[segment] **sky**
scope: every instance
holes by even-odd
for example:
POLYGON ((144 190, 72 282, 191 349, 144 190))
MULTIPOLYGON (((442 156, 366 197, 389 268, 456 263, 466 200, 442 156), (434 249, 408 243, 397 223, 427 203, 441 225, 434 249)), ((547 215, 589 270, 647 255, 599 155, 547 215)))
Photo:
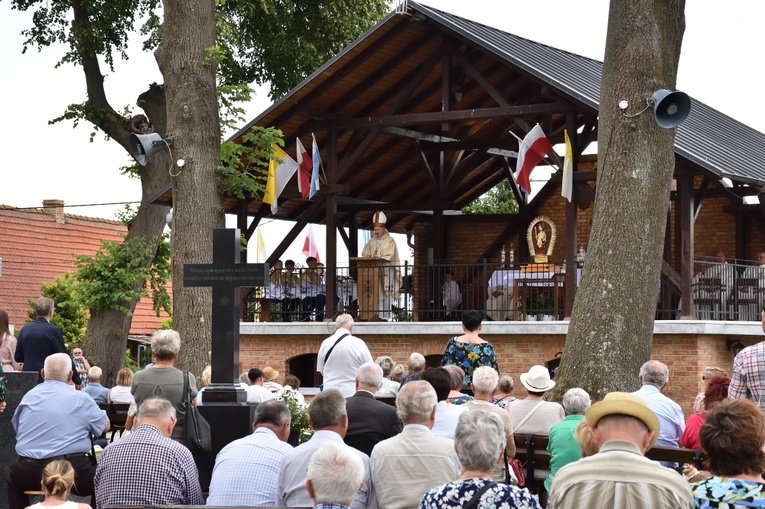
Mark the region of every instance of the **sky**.
MULTIPOLYGON (((43 199, 64 199, 69 214, 114 219, 123 202, 140 201, 140 183, 119 174, 118 168, 131 162, 129 156, 114 142, 105 141, 102 132, 90 143, 91 126, 85 122, 75 129, 69 122, 49 126, 48 121, 62 114, 67 104, 85 101, 84 77, 81 70, 70 65, 54 68, 63 51, 61 47, 44 49, 41 53, 32 47, 22 56, 23 37, 19 33, 31 25, 31 14, 13 10, 8 0, 0 2, 0 68, 7 70, 0 84, 6 118, 1 127, 3 157, 0 163, 4 183, 0 186, 0 204, 19 207, 41 206, 43 199), (114 204, 118 205, 86 206, 92 204, 114 204)), ((760 0, 728 0, 724 5, 712 0, 687 0, 686 5, 686 25, 678 74, 677 89, 755 129, 765 133, 765 105, 759 96, 764 72, 758 55, 765 46, 765 31, 760 27, 765 15, 765 3, 760 0)), ((539 42, 598 60, 603 59, 608 19, 608 2, 604 0, 577 2, 558 0, 423 0, 421 3, 539 42)), ((140 50, 140 38, 131 39, 130 60, 116 63, 114 73, 104 67, 108 98, 117 111, 126 106, 139 113, 133 105, 137 96, 151 83, 163 81, 153 56, 140 50)), ((268 255, 274 249, 290 225, 267 219, 261 225, 268 255)), ((259 89, 254 100, 247 108, 247 122, 271 104, 265 89, 259 89)), ((300 234, 284 257, 302 261, 301 249, 306 234, 300 234)), ((321 255, 325 252, 324 227, 315 227, 314 231, 321 255)), ((398 238, 401 259, 407 259, 409 251, 403 238, 398 238)), ((254 261, 254 246, 250 245, 250 261, 254 261)), ((341 261, 344 250, 338 242, 341 261)))

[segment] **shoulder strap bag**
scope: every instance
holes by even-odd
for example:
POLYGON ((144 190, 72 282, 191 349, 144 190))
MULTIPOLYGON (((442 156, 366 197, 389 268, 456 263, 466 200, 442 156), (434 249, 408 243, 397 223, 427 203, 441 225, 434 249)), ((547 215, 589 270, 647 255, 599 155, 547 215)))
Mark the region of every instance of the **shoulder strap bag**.
POLYGON ((324 361, 325 366, 326 365, 328 358, 329 360, 330 355, 339 342, 343 339, 348 336, 350 336, 350 333, 345 333, 339 337, 329 350, 325 356, 324 361))
POLYGON ((199 412, 196 406, 192 403, 189 382, 189 373, 184 371, 183 374, 183 404, 185 411, 184 432, 183 430, 184 443, 189 450, 193 453, 204 451, 211 451, 212 448, 211 429, 209 424, 199 412))
MULTIPOLYGON (((520 459, 507 457, 506 448, 504 454, 504 459, 506 467, 506 483, 516 485, 524 488, 526 483, 524 470, 525 464, 520 459)), ((541 401, 517 424, 513 428, 513 435, 525 423, 542 404, 545 401, 541 401)))
POLYGON ((477 509, 478 507, 481 496, 490 488, 497 484, 495 481, 488 481, 483 485, 463 507, 463 509, 477 509))

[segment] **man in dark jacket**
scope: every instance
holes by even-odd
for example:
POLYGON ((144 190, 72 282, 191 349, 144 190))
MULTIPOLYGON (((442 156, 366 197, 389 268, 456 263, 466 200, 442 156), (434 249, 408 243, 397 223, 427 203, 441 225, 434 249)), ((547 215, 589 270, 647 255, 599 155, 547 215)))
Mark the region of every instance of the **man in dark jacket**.
POLYGON ((346 407, 348 418, 348 429, 344 439, 346 444, 369 455, 376 444, 381 441, 396 435, 402 431, 403 425, 397 415, 395 407, 376 399, 374 394, 382 384, 382 368, 374 363, 365 363, 360 366, 356 379, 356 386, 357 392, 346 400, 346 407))
MULTIPOLYGON (((64 343, 62 331, 58 326, 50 323, 55 309, 55 303, 51 298, 41 297, 36 301, 35 310, 37 317, 35 321, 23 327, 20 332, 14 359, 20 363, 24 363, 23 371, 36 371, 38 375, 38 382, 42 383, 44 381, 40 372, 47 357, 55 353, 69 353, 64 343)), ((74 368, 72 380, 78 388, 81 384, 80 374, 74 368)))

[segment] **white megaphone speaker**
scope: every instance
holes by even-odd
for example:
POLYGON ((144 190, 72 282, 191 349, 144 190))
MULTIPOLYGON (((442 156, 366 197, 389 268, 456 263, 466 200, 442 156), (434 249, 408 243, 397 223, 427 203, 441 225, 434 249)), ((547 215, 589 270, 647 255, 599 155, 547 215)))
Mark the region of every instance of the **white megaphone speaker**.
POLYGON ((145 166, 149 160, 157 153, 165 149, 171 143, 167 140, 163 140, 160 134, 156 133, 144 134, 140 134, 130 133, 130 152, 135 159, 141 166, 145 166))
POLYGON ((678 91, 672 92, 665 89, 658 89, 647 101, 649 106, 654 109, 655 119, 658 125, 663 128, 674 128, 684 121, 690 113, 691 103, 689 96, 682 92, 678 91))

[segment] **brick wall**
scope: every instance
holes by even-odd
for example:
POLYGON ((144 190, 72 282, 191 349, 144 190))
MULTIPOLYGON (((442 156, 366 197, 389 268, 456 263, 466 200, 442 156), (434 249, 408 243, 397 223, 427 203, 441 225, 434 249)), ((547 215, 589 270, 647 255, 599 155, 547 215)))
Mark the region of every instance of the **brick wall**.
MULTIPOLYGON (((710 257, 718 250, 722 250, 730 260, 736 257, 736 215, 724 209, 741 202, 733 195, 719 194, 723 188, 719 183, 711 183, 698 214, 694 227, 695 259, 710 257)), ((476 216, 445 216, 446 260, 456 263, 478 263, 488 248, 502 233, 507 226, 507 220, 514 220, 515 216, 506 216, 503 221, 495 217, 483 216, 485 223, 476 224, 476 216)), ((562 198, 558 187, 539 207, 537 215, 547 215, 557 226, 557 237, 551 261, 559 265, 564 261, 566 249, 565 228, 565 216, 566 200, 562 198)), ((577 249, 580 245, 587 249, 594 207, 593 201, 579 193, 577 212, 577 249)), ((746 260, 754 260, 757 250, 765 250, 765 232, 754 222, 744 218, 744 252, 738 256, 746 260)), ((415 225, 415 264, 428 264, 428 247, 433 245, 434 239, 432 224, 426 221, 415 225)), ((512 244, 517 257, 527 257, 526 232, 528 224, 518 225, 517 234, 502 239, 508 250, 512 244)), ((671 245, 671 264, 676 270, 680 270, 679 249, 675 202, 671 201, 672 219, 670 223, 671 245)), ((593 157, 588 157, 578 165, 581 171, 595 170, 596 162, 593 157)), ((487 256, 488 262, 499 263, 501 253, 498 248, 487 256)), ((699 190, 702 180, 700 176, 694 179, 695 190, 699 190)), ((590 181, 589 186, 595 187, 595 183, 590 181)))
MULTIPOLYGON (((702 373, 705 366, 717 366, 732 372, 733 353, 726 349, 726 337, 721 335, 697 335, 659 334, 654 337, 652 358, 666 363, 670 371, 670 380, 664 394, 681 404, 686 417, 692 413, 692 406, 696 395, 703 390, 702 373)), ((525 391, 517 376, 535 364, 544 364, 562 349, 566 337, 562 334, 536 335, 504 334, 492 334, 483 337, 492 342, 497 352, 501 374, 511 374, 516 381, 516 396, 525 397, 525 391)), ((280 372, 280 381, 289 371, 289 361, 296 356, 309 353, 317 353, 324 336, 300 334, 288 335, 259 335, 242 335, 240 353, 241 372, 256 367, 272 366, 280 372)), ((426 355, 442 355, 447 338, 444 334, 422 335, 400 334, 358 334, 365 340, 374 358, 383 355, 390 355, 396 363, 406 364, 410 353, 416 351, 426 355)), ((747 346, 756 342, 758 338, 741 337, 742 342, 747 346)))

